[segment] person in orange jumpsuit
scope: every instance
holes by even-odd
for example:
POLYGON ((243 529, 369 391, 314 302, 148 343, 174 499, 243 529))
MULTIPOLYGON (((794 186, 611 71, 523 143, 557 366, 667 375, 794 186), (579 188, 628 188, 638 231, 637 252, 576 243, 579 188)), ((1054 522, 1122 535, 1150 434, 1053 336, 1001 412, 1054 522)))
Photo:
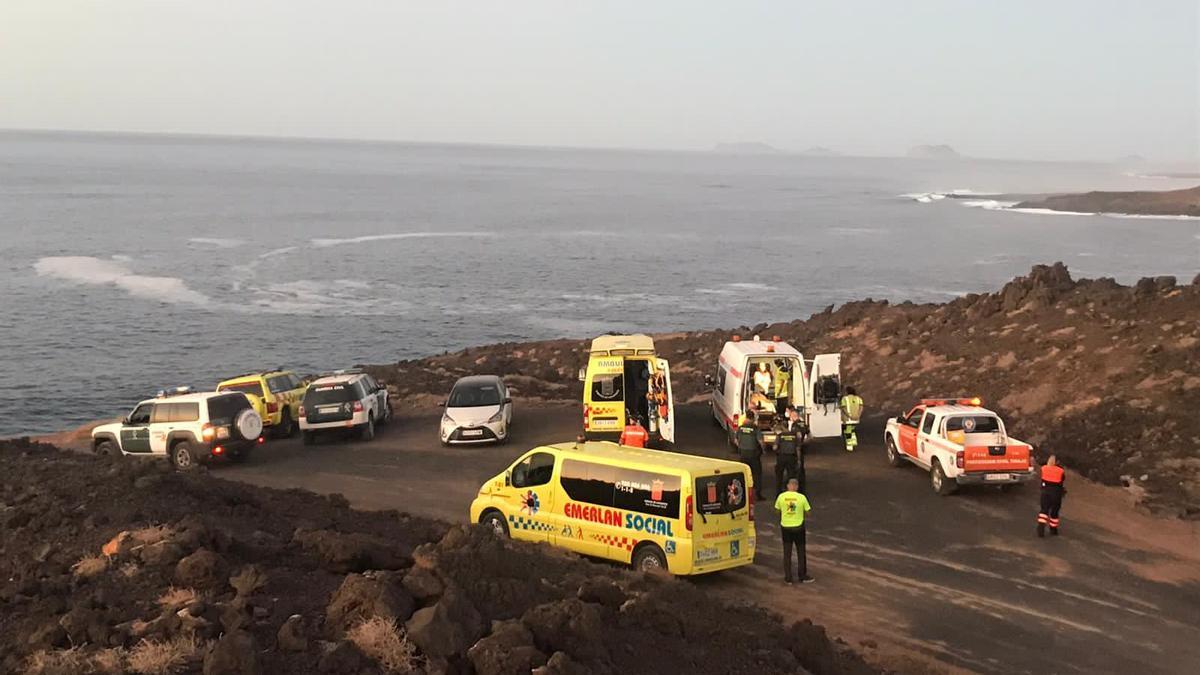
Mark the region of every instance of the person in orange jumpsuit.
POLYGON ((1044 537, 1047 525, 1052 536, 1059 536, 1060 513, 1063 497, 1066 493, 1065 486, 1065 471, 1058 464, 1056 455, 1050 455, 1046 463, 1041 470, 1041 482, 1040 509, 1037 521, 1037 537, 1044 537))

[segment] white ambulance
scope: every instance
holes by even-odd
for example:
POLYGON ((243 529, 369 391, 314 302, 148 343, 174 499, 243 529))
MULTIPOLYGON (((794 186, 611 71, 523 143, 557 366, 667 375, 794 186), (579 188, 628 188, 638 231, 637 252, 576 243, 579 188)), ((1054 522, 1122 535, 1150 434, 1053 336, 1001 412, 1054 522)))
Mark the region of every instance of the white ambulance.
POLYGON ((721 350, 716 376, 706 376, 706 384, 712 387, 711 406, 715 421, 730 434, 732 440, 742 414, 749 414, 759 422, 762 429, 762 442, 766 445, 775 441, 772 427, 775 420, 781 420, 787 405, 794 405, 801 415, 813 438, 839 437, 842 433, 839 403, 842 395, 840 377, 840 354, 819 354, 809 360, 796 348, 776 337, 768 341, 755 336, 750 341, 734 336, 721 350))

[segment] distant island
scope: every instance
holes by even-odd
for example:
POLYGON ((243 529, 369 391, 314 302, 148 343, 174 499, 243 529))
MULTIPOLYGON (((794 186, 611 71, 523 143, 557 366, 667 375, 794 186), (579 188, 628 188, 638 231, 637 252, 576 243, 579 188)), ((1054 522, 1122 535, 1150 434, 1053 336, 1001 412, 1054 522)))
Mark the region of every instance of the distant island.
POLYGON ((713 152, 728 154, 778 154, 782 151, 774 147, 762 142, 735 142, 733 143, 719 143, 713 147, 713 152))
POLYGON ((962 156, 949 145, 941 144, 937 145, 919 145, 915 146, 908 151, 907 157, 911 158, 926 159, 958 159, 962 156))
POLYGON ((1085 193, 1053 195, 1042 199, 1024 201, 1016 204, 1014 208, 1038 208, 1069 212, 1169 216, 1189 216, 1200 217, 1200 186, 1191 188, 1167 191, 1136 191, 1116 192, 1094 191, 1085 193))

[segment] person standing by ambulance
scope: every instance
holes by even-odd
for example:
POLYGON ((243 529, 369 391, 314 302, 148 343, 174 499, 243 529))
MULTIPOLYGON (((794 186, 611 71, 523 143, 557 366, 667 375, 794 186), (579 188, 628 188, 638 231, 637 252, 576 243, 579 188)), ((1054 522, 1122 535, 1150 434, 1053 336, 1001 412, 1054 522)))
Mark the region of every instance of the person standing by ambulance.
POLYGON ((1059 516, 1063 498, 1066 493, 1065 486, 1065 471, 1058 464, 1056 455, 1051 454, 1046 463, 1041 469, 1041 480, 1040 509, 1037 522, 1037 537, 1045 537, 1045 529, 1048 524, 1052 536, 1059 536, 1059 516))
MULTIPOLYGON (((792 417, 795 413, 794 407, 788 405, 785 422, 777 428, 775 447, 776 451, 775 470, 776 485, 779 495, 785 491, 787 480, 793 478, 800 479, 802 475, 799 471, 799 458, 801 450, 802 436, 800 427, 792 417)), ((801 491, 804 483, 801 479, 801 491)))
POLYGON ((754 497, 757 502, 764 499, 762 489, 762 464, 761 460, 762 450, 757 426, 749 414, 743 414, 737 430, 737 447, 740 460, 749 467, 754 485, 754 497))
POLYGON ((801 583, 811 583, 815 580, 807 573, 805 516, 812 509, 805 495, 799 492, 799 483, 794 477, 788 481, 786 491, 781 492, 775 502, 775 509, 780 512, 780 526, 783 544, 784 576, 785 583, 791 585, 793 581, 792 570, 792 548, 795 547, 798 557, 798 578, 801 583))
POLYGON ((856 428, 860 421, 864 405, 863 399, 857 395, 855 388, 847 386, 845 390, 846 394, 842 398, 840 402, 841 413, 843 424, 843 431, 846 452, 854 452, 858 442, 856 428))

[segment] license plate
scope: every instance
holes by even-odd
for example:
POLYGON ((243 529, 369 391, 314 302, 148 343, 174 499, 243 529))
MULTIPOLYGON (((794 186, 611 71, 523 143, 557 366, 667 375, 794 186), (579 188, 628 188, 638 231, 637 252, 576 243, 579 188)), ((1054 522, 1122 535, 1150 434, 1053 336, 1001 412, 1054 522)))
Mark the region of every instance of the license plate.
POLYGON ((465 437, 478 437, 483 435, 483 430, 464 430, 461 434, 465 437))
POLYGON ((1011 475, 1006 473, 997 473, 995 474, 989 474, 985 475, 985 481, 1006 481, 1011 479, 1011 475))
POLYGON ((340 404, 335 406, 318 406, 316 410, 320 413, 327 414, 339 412, 341 408, 340 404))
POLYGON ((617 420, 613 419, 594 419, 592 422, 592 426, 596 428, 617 428, 617 420))
POLYGON ((695 550, 695 560, 698 562, 706 562, 719 559, 720 555, 719 549, 715 547, 701 547, 695 550))

